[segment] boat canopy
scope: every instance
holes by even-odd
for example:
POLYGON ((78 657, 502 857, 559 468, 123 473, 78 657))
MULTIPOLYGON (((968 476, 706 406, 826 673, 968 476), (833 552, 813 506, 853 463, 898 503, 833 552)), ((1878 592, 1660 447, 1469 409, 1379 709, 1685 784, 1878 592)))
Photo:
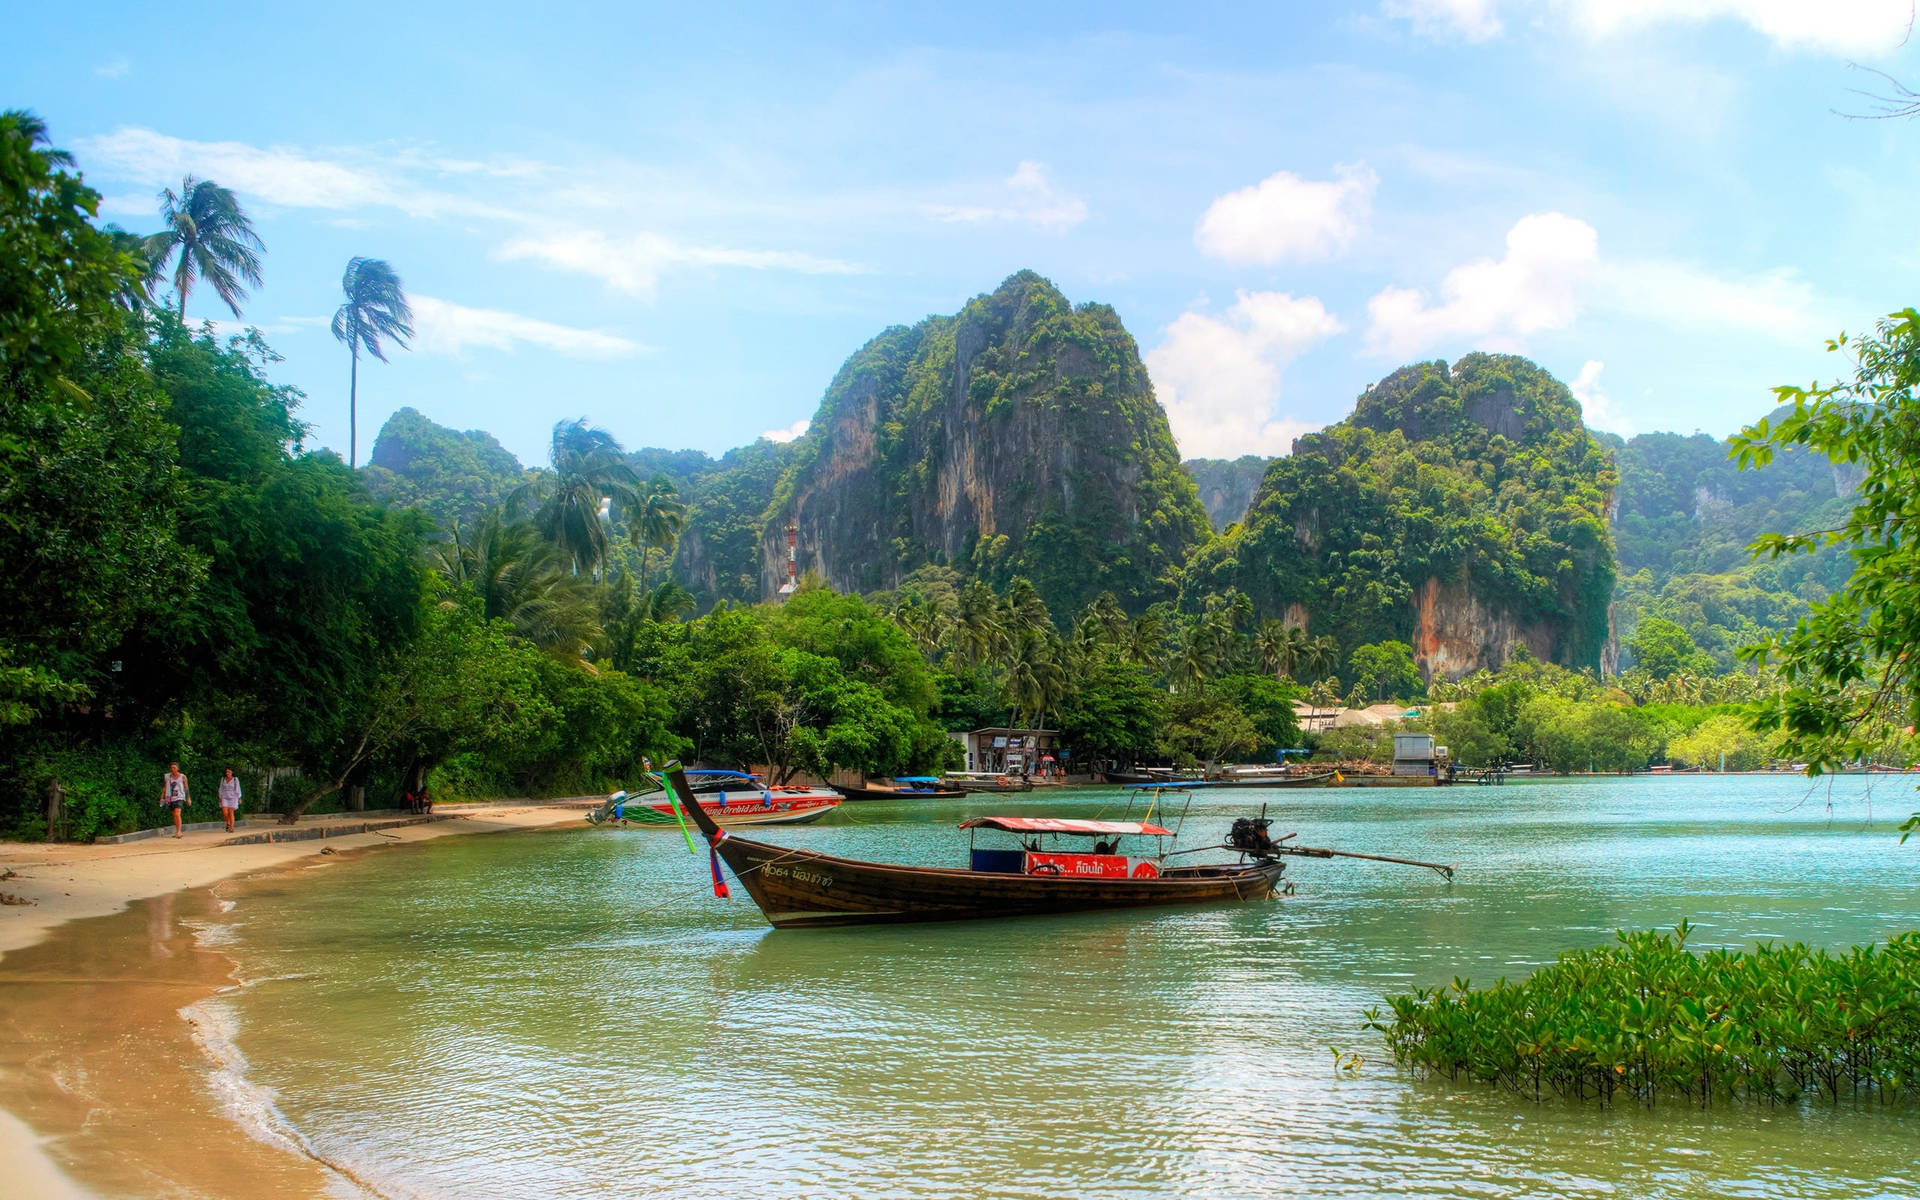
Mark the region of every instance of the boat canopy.
POLYGON ((1019 833, 1046 833, 1096 836, 1101 835, 1145 835, 1172 836, 1172 831, 1160 826, 1140 821, 1123 821, 1055 818, 999 817, 977 817, 963 822, 958 828, 986 828, 1019 833))
POLYGON ((696 776, 714 776, 753 779, 758 778, 746 772, 729 769, 690 769, 682 771, 684 775, 691 777, 696 776))
POLYGON ((896 782, 905 783, 925 783, 929 784, 941 782, 938 776, 899 776, 895 778, 896 782))

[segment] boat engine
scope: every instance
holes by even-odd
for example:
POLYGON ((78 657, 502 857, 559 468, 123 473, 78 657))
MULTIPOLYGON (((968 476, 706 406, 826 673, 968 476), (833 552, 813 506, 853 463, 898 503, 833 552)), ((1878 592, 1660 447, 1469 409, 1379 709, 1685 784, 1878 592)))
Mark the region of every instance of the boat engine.
POLYGON ((1245 817, 1234 820, 1227 840, 1229 845, 1236 849, 1255 854, 1270 854, 1278 848, 1268 832, 1273 821, 1263 817, 1258 818, 1245 817))

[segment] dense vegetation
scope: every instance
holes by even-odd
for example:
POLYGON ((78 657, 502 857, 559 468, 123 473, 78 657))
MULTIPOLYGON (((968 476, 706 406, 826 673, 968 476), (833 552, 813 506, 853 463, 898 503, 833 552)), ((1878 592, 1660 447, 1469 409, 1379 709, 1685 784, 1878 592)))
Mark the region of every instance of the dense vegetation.
MULTIPOLYGON (((1830 551, 1786 560, 1756 561, 1748 547, 1762 533, 1832 528, 1845 515, 1859 470, 1799 447, 1788 447, 1762 470, 1739 468, 1734 440, 1653 432, 1612 444, 1620 477, 1614 530, 1622 574, 1615 594, 1614 617, 1617 634, 1628 639, 1645 616, 1660 617, 1681 624, 1721 672, 1735 667, 1739 650, 1770 630, 1786 628, 1844 580, 1850 565, 1844 555, 1830 551)), ((1631 668, 1634 660, 1629 646, 1620 665, 1631 668)))
POLYGON ((1686 950, 1687 923, 1671 934, 1621 932, 1616 945, 1567 952, 1523 981, 1474 990, 1467 980, 1388 999, 1391 1017, 1369 1010, 1369 1027, 1384 1033, 1397 1061, 1418 1071, 1496 1084, 1528 1095, 1654 1103, 1663 1098, 1702 1105, 1732 1098, 1790 1104, 1801 1099, 1904 1100, 1920 1085, 1920 933, 1897 934, 1887 944, 1831 954, 1799 944, 1761 946, 1750 952, 1686 950))
POLYGON ((1423 363, 1397 371, 1363 393, 1349 419, 1298 440, 1294 454, 1272 465, 1243 524, 1197 554, 1186 579, 1189 595, 1242 590, 1262 617, 1304 613, 1316 633, 1328 633, 1346 647, 1392 640, 1419 644, 1419 592, 1431 583, 1455 595, 1469 596, 1497 622, 1531 634, 1540 655, 1569 666, 1597 668, 1607 636, 1606 608, 1616 573, 1606 514, 1615 476, 1608 455, 1581 424, 1578 405, 1564 386, 1529 361, 1511 356, 1472 354, 1455 364, 1423 363))

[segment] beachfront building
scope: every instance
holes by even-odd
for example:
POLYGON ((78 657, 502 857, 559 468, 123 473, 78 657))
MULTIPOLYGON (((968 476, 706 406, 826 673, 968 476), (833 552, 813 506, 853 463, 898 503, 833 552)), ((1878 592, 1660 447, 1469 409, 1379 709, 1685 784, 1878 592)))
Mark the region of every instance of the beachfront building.
POLYGON ((951 734, 965 749, 967 771, 1015 774, 1046 774, 1058 766, 1057 730, 996 727, 951 734))

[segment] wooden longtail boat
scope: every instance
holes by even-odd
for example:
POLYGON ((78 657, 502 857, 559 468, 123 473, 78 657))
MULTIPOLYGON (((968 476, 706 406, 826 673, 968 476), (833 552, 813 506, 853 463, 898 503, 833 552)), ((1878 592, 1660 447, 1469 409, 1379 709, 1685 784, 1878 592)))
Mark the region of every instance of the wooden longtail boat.
POLYGON ((898 777, 890 783, 877 784, 870 781, 861 787, 835 785, 835 789, 848 801, 915 799, 923 800, 964 798, 966 790, 945 785, 936 776, 898 777))
POLYGON ((1031 792, 1033 785, 1028 777, 1018 774, 986 772, 949 772, 941 779, 944 787, 960 789, 967 793, 980 794, 1006 794, 1031 792))
MULTIPOLYGON (((731 836, 717 825, 706 807, 688 802, 684 805, 719 860, 724 862, 775 928, 940 921, 1265 899, 1275 894, 1285 867, 1276 854, 1255 850, 1251 861, 1217 865, 1165 866, 1165 857, 1135 857, 1116 854, 1047 854, 1033 848, 1045 834, 1109 839, 1172 836, 1169 830, 1142 822, 997 817, 969 820, 961 828, 994 828, 1032 838, 1021 850, 973 850, 969 869, 920 867, 853 860, 731 836)), ((686 802, 690 799, 682 773, 670 770, 666 778, 686 802)))
MULTIPOLYGON (((842 797, 835 791, 806 787, 769 787, 750 774, 734 771, 699 771, 682 774, 695 776, 700 782, 688 781, 686 793, 699 802, 688 801, 684 807, 704 810, 719 827, 804 824, 818 820, 842 804, 842 797)), ((659 791, 635 795, 620 791, 585 815, 590 824, 621 823, 679 829, 680 821, 669 801, 652 799, 659 791)))

